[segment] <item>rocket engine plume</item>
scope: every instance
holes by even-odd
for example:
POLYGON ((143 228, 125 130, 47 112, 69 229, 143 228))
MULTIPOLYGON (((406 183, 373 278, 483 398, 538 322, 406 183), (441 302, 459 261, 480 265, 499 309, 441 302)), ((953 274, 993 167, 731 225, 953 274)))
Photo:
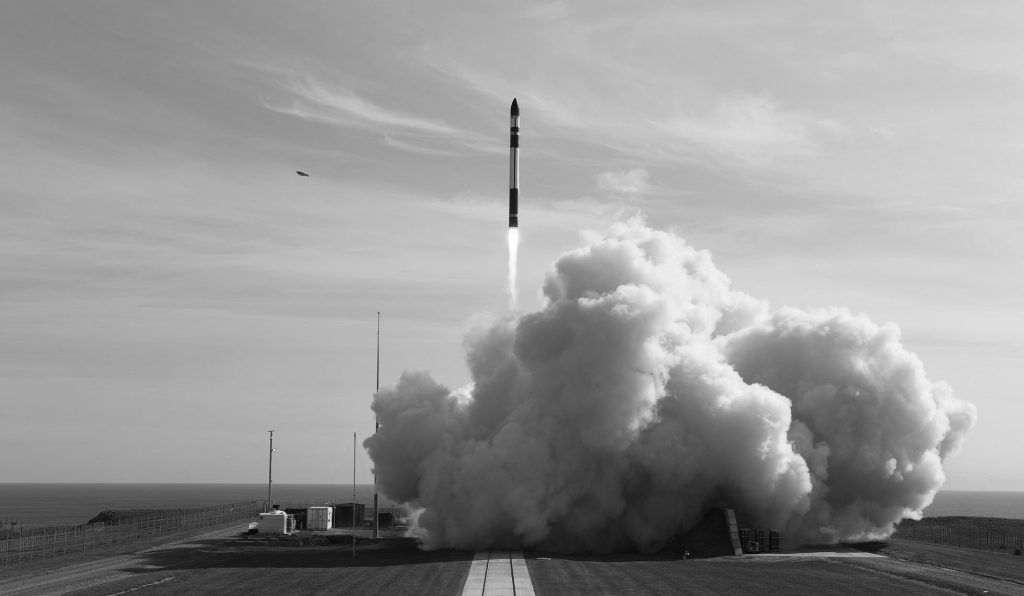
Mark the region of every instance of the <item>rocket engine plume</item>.
POLYGON ((778 309, 733 289, 727 276, 713 265, 710 254, 634 219, 614 225, 603 237, 557 258, 543 286, 546 303, 539 311, 477 323, 463 341, 472 384, 452 391, 423 372, 404 372, 396 386, 379 390, 372 405, 381 422, 380 431, 365 441, 383 494, 418 510, 415 532, 426 547, 472 549, 533 547, 574 552, 604 552, 627 549, 656 550, 693 525, 712 506, 732 507, 754 527, 780 528, 787 544, 876 539, 888 535, 902 518, 919 517, 944 481, 942 461, 958 449, 977 416, 973 405, 955 397, 947 384, 929 380, 919 359, 903 347, 895 324, 880 325, 842 308, 778 309))
POLYGON ((519 240, 519 233, 518 228, 509 228, 507 232, 508 256, 508 284, 509 306, 510 311, 514 313, 518 310, 517 275, 517 259, 519 240))

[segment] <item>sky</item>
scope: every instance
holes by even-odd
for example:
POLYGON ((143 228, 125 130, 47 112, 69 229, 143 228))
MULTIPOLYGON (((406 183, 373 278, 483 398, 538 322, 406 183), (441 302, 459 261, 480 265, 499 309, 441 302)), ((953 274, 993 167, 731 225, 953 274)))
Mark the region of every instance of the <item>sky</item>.
MULTIPOLYGON (((344 483, 352 481, 353 432, 361 443, 375 427, 370 405, 376 382, 377 315, 380 311, 380 383, 392 386, 405 369, 425 369, 450 387, 468 382, 462 335, 475 317, 505 314, 508 110, 514 96, 521 107, 519 295, 524 313, 541 307, 540 287, 555 258, 580 245, 583 235, 635 214, 709 252, 738 289, 778 306, 840 306, 901 327, 904 345, 920 357, 931 380, 944 380, 978 408, 978 422, 961 453, 947 462, 947 489, 1024 491, 1024 466, 1017 457, 1024 406, 1014 385, 1024 354, 1024 51, 1024 7, 1015 2, 631 2, 354 2, 17 0, 0 4, 0 453, 0 482, 265 482, 269 430, 275 429, 274 482, 344 483)), ((355 476, 368 483, 371 464, 359 445, 355 476)))

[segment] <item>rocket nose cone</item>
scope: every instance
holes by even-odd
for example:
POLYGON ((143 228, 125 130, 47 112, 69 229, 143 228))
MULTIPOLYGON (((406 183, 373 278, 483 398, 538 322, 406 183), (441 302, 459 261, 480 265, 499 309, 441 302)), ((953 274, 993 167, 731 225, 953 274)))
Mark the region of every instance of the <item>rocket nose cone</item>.
POLYGON ((514 98, 512 103, 511 106, 511 115, 514 116, 518 116, 519 114, 519 109, 518 104, 516 98, 514 98))

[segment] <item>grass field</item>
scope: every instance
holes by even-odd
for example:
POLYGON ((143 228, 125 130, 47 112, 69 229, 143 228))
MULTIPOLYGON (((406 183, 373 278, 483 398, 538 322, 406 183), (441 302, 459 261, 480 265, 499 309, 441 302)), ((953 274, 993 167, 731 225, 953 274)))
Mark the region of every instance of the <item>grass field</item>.
POLYGON ((329 540, 237 540, 231 535, 160 546, 131 557, 120 556, 112 559, 118 565, 108 565, 101 561, 86 562, 68 572, 55 568, 30 576, 18 576, 6 584, 0 583, 0 593, 22 595, 45 593, 91 595, 122 593, 147 594, 459 594, 473 557, 471 552, 423 552, 409 539, 364 540, 357 544, 355 558, 347 536, 329 540))
MULTIPOLYGON (((146 573, 142 584, 163 581, 146 590, 145 594, 319 594, 459 594, 473 558, 472 552, 423 552, 410 540, 399 539, 365 543, 358 547, 354 558, 349 544, 332 544, 312 546, 286 546, 216 545, 201 549, 171 549, 159 551, 146 557, 144 563, 162 571, 159 578, 146 573)), ((109 586, 94 593, 110 594, 109 586)))
POLYGON ((1005 552, 980 550, 896 539, 891 539, 886 541, 861 544, 858 548, 882 554, 890 558, 931 567, 951 569, 969 573, 1005 579, 1021 584, 1021 593, 1024 594, 1024 556, 1014 556, 1005 552))
MULTIPOLYGON (((422 594, 459 596, 473 557, 472 552, 446 551, 422 552, 411 539, 359 540, 354 558, 349 535, 318 536, 307 533, 285 538, 245 537, 237 526, 182 541, 156 545, 143 552, 45 569, 0 582, 0 593, 16 595, 49 593, 85 596, 130 593, 134 596, 150 594, 422 594)), ((784 556, 760 555, 683 560, 677 555, 571 556, 528 552, 527 563, 537 595, 618 594, 897 594, 904 596, 955 594, 1024 594, 1024 558, 996 552, 898 540, 857 545, 871 557, 841 551, 836 558, 800 552, 784 556)))
POLYGON ((1024 520, 986 517, 932 517, 919 520, 904 520, 898 525, 895 538, 970 548, 1005 551, 1019 555, 1024 554, 1024 520))
MULTIPOLYGON (((531 553, 526 560, 538 595, 597 595, 720 594, 753 595, 776 594, 896 594, 911 596, 975 593, 1000 594, 1024 594, 1024 584, 994 579, 1000 573, 1015 575, 1012 567, 1002 568, 983 557, 1000 557, 1009 566, 1020 558, 977 551, 969 565, 991 572, 981 576, 948 570, 946 565, 957 559, 957 549, 899 541, 864 545, 867 550, 886 551, 898 558, 823 558, 807 555, 784 557, 752 556, 689 560, 666 556, 622 555, 595 557, 563 556, 531 553)), ((277 542, 212 540, 160 549, 146 554, 116 581, 73 589, 71 593, 86 596, 130 591, 134 594, 401 594, 460 595, 473 553, 447 551, 423 552, 410 540, 363 541, 354 558, 345 537, 334 537, 332 541, 285 540, 277 542)))
MULTIPOLYGON (((538 596, 607 595, 692 595, 715 594, 750 595, 779 594, 849 594, 914 596, 974 593, 1018 595, 1024 593, 1024 585, 989 577, 965 574, 922 562, 911 562, 885 557, 872 558, 803 556, 775 557, 753 555, 691 560, 645 557, 563 557, 531 556, 528 564, 538 596)), ((911 542, 904 552, 911 552, 914 546, 911 542)))

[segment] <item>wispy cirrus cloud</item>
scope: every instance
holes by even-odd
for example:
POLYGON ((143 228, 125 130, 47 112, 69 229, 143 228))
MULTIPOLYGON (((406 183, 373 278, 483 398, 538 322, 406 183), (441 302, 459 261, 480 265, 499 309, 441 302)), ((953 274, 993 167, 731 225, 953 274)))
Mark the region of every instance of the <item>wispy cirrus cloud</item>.
POLYGON ((721 156, 755 166, 765 165, 779 157, 808 156, 816 153, 817 147, 814 136, 821 133, 842 134, 847 130, 844 124, 831 119, 817 118, 794 111, 786 111, 767 96, 745 95, 722 99, 709 114, 700 117, 684 116, 672 118, 657 124, 669 137, 710 150, 721 156))
POLYGON ((386 146, 424 155, 443 156, 452 156, 457 155, 457 152, 435 147, 431 147, 404 141, 390 134, 385 134, 383 141, 386 146))
POLYGON ((339 85, 330 85, 311 75, 272 69, 276 74, 285 74, 280 84, 295 97, 290 103, 282 104, 264 101, 263 105, 270 110, 311 121, 381 133, 385 144, 393 148, 425 154, 452 155, 458 147, 480 151, 492 152, 500 150, 492 140, 475 132, 451 125, 445 121, 387 107, 358 94, 351 88, 339 85))
MULTIPOLYGON (((624 111, 621 97, 609 96, 593 89, 551 80, 546 87, 527 85, 516 92, 524 109, 528 109, 531 120, 542 122, 548 135, 577 141, 581 140, 653 161, 671 161, 743 168, 765 168, 782 159, 817 156, 828 139, 847 134, 852 129, 840 120, 795 107, 785 106, 766 93, 737 94, 719 91, 691 92, 683 85, 676 87, 665 81, 666 95, 687 98, 671 102, 648 101, 646 118, 635 110, 624 111)), ((495 100, 505 100, 506 90, 517 88, 501 74, 478 68, 471 61, 455 56, 444 45, 428 44, 420 48, 419 58, 427 65, 464 86, 495 100)))
POLYGON ((288 106, 264 104, 272 110, 306 119, 338 125, 390 131, 410 131, 438 135, 457 135, 462 131, 444 122, 386 108, 361 97, 351 90, 341 87, 330 87, 311 76, 293 77, 282 85, 298 97, 288 106))

